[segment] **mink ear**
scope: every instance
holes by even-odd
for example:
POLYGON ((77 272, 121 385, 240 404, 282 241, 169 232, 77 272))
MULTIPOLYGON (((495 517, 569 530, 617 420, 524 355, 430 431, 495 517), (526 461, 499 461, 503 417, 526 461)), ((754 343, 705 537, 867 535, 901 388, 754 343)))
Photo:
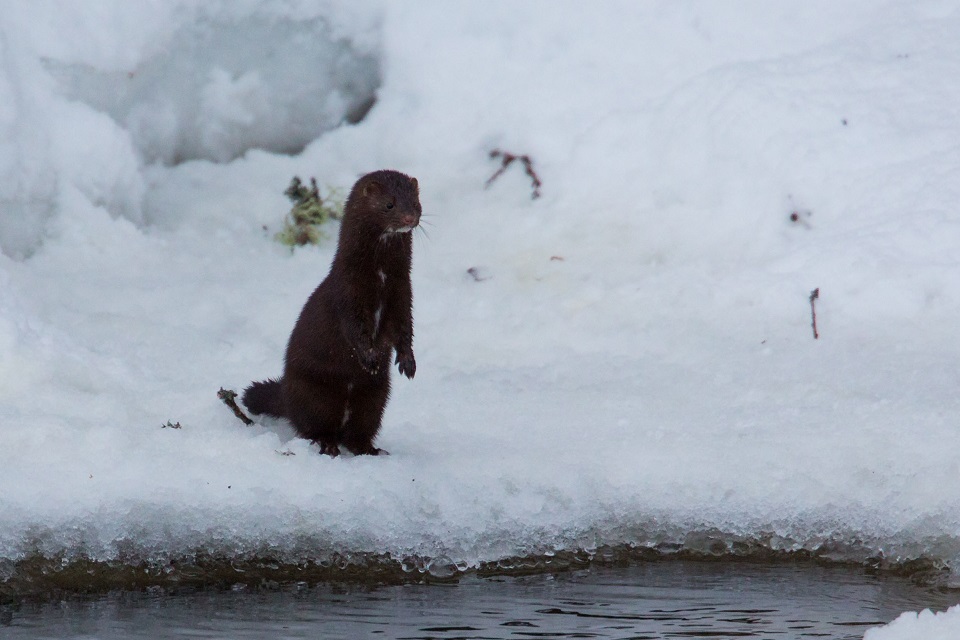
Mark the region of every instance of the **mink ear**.
POLYGON ((415 192, 419 193, 419 189, 418 180, 414 177, 411 178, 411 183, 415 191, 415 192))
POLYGON ((363 192, 364 196, 375 196, 380 194, 384 192, 383 186, 379 183, 375 181, 372 181, 364 186, 363 192))

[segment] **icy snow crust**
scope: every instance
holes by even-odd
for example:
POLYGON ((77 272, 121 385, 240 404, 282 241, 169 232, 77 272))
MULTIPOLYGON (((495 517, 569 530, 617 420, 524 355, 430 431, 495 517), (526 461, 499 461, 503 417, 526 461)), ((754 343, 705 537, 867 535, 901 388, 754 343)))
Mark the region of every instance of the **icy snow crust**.
POLYGON ((960 549, 960 448, 958 372, 960 105, 960 11, 955 3, 929 1, 757 2, 383 4, 241 2, 220 4, 22 3, 0 15, 0 409, 0 580, 30 557, 159 565, 196 556, 297 563, 372 556, 422 571, 615 548, 728 554, 800 551, 830 559, 885 564, 924 559, 956 569, 960 549), (282 193, 293 174, 346 188, 365 171, 390 167, 419 177, 426 230, 415 241, 416 380, 397 379, 378 443, 392 456, 328 459, 277 420, 246 429, 216 398, 216 390, 279 374, 284 344, 302 303, 327 272, 334 244, 290 252, 271 240, 289 206, 282 193), (485 191, 482 183, 498 167, 486 154, 495 147, 532 156, 544 196, 531 201, 529 180, 516 165, 485 191), (311 75, 289 57, 301 47, 324 69, 299 93, 287 74, 311 75), (375 89, 377 102, 363 122, 322 132, 354 113, 375 89), (812 337, 808 296, 816 286, 819 341, 812 337), (264 54, 227 65, 245 41, 264 54))

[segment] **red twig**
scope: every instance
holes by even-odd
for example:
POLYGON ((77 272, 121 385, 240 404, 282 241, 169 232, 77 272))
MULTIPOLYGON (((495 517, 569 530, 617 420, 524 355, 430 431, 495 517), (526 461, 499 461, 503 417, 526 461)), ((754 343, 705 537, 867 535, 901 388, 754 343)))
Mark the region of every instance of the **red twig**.
POLYGON ((501 158, 501 167, 485 182, 485 188, 490 186, 490 184, 506 171, 506 170, 515 160, 519 160, 524 166, 525 172, 531 179, 533 189, 531 199, 535 199, 541 196, 540 189, 542 183, 533 168, 532 161, 528 155, 517 155, 497 149, 490 152, 490 158, 501 158))
POLYGON ((810 304, 811 308, 812 324, 813 334, 815 340, 819 338, 817 327, 817 320, 816 315, 815 302, 819 297, 819 288, 815 288, 811 293, 809 297, 810 304))

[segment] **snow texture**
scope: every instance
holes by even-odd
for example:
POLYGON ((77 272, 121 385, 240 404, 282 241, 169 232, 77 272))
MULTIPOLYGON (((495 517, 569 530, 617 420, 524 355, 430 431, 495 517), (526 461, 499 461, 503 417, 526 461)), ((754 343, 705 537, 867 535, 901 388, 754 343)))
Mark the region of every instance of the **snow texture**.
POLYGON ((944 612, 933 612, 928 609, 918 613, 912 612, 903 613, 895 620, 885 626, 867 630, 864 636, 864 640, 956 640, 960 635, 960 605, 951 608, 944 612))
POLYGON ((780 550, 805 550, 840 559, 960 563, 960 452, 957 318, 960 314, 960 119, 960 38, 960 6, 941 0, 766 1, 446 3, 234 2, 127 3, 9 2, 0 17, 0 573, 30 554, 159 561, 199 550, 239 556, 264 552, 295 559, 333 551, 444 558, 460 565, 612 544, 727 552, 739 541, 780 550), (285 340, 307 295, 327 273, 333 242, 291 253, 272 239, 290 205, 281 193, 294 175, 347 189, 362 172, 397 168, 420 179, 425 217, 414 251, 416 380, 397 379, 378 444, 393 453, 389 458, 325 458, 278 420, 245 429, 216 398, 216 390, 279 374, 285 340), (487 156, 495 148, 530 156, 544 186, 537 200, 519 164, 483 189, 498 163, 487 156), (818 340, 812 339, 810 295, 817 287, 818 340))

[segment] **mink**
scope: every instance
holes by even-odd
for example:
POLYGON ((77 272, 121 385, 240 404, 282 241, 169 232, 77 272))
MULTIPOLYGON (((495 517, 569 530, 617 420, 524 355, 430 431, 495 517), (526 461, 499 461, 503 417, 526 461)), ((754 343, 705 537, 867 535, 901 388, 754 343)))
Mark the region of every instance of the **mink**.
POLYGON ((400 373, 412 379, 417 371, 413 348, 412 290, 410 276, 412 257, 412 230, 419 225, 421 209, 417 179, 392 170, 381 170, 362 176, 352 188, 345 205, 336 252, 327 276, 307 299, 289 338, 282 377, 253 383, 244 391, 242 401, 252 413, 289 419, 299 435, 318 444, 322 453, 339 456, 341 445, 354 454, 382 455, 388 453, 374 446, 390 391, 390 360, 393 353, 400 373))

